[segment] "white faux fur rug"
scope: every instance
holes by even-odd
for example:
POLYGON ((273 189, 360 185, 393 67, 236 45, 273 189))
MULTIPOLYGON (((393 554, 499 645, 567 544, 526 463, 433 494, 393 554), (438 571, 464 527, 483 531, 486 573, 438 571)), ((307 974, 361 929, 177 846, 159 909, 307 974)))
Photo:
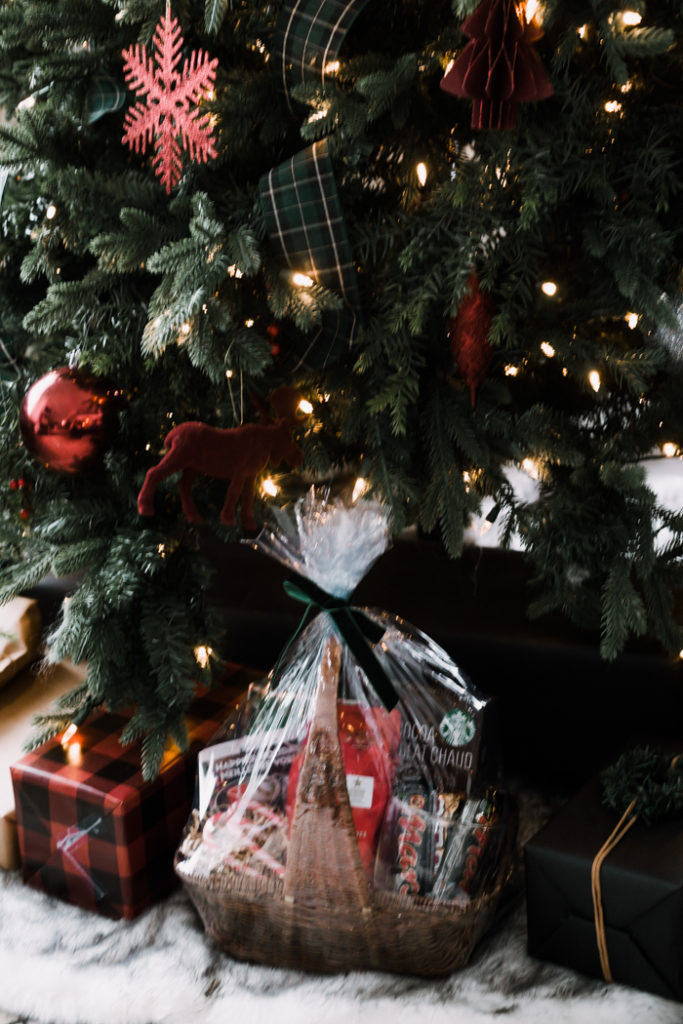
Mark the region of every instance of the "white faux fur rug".
POLYGON ((683 1006, 620 986, 608 986, 527 957, 524 907, 519 907, 479 948, 468 967, 439 982, 362 972, 330 977, 259 967, 234 961, 223 955, 205 938, 200 921, 182 890, 132 922, 111 922, 23 887, 18 873, 0 874, 0 1010, 47 1024, 303 1024, 356 1024, 493 1024, 502 1020, 509 1024, 682 1024, 683 1006))

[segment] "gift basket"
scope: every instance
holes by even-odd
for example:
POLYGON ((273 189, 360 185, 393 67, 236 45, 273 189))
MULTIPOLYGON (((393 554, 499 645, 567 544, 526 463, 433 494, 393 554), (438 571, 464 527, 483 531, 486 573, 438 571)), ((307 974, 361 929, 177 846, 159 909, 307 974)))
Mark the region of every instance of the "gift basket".
POLYGON ((251 687, 243 702, 199 760, 197 803, 176 856, 175 866, 211 936, 221 948, 239 959, 319 971, 374 969, 429 976, 444 975, 466 963, 477 940, 490 923, 513 862, 516 816, 508 795, 483 776, 488 701, 469 683, 449 656, 426 635, 387 613, 350 606, 350 594, 389 542, 386 509, 372 500, 349 505, 313 490, 291 508, 278 511, 275 528, 263 531, 253 543, 294 570, 285 588, 306 606, 300 627, 266 680, 251 687))

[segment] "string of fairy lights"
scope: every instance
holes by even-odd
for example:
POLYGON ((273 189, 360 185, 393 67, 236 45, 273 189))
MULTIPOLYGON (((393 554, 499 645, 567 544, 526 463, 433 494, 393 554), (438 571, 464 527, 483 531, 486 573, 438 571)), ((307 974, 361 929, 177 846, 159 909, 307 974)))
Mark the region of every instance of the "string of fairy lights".
MULTIPOLYGON (((613 29, 625 32, 641 24, 642 16, 637 10, 625 9, 611 13, 608 20, 613 29)), ((81 754, 76 725, 72 725, 63 733, 62 744, 68 750, 70 763, 78 763, 81 754)), ((240 370, 239 410, 233 396, 235 370, 227 368, 225 374, 236 420, 242 423, 244 406, 242 374, 240 370)), ((535 0, 527 0, 517 5, 518 11, 528 23, 535 20, 542 25, 544 8, 535 0)), ((45 209, 43 230, 48 245, 51 232, 59 232, 59 210, 57 204, 50 202, 45 209)), ((278 476, 267 474, 260 480, 259 489, 264 500, 277 498, 282 491, 278 476)), ((543 471, 540 459, 526 456, 520 463, 521 470, 533 481, 541 480, 543 471)), ((313 287, 316 281, 309 274, 297 271, 285 272, 292 287, 305 291, 313 287)), ((198 644, 193 651, 198 667, 205 669, 210 665, 215 650, 208 644, 198 644)), ((624 117, 623 100, 613 97, 604 101, 603 109, 608 116, 624 117)), ((426 162, 419 160, 412 171, 420 188, 426 188, 430 171, 426 162)), ((540 283, 541 292, 551 301, 561 296, 561 288, 557 281, 549 279, 540 283)), ((47 86, 24 99, 16 106, 19 111, 32 109, 48 91, 47 86)), ((596 367, 586 371, 586 383, 597 395, 602 386, 601 373, 596 367)), ((177 343, 182 346, 190 339, 194 328, 191 319, 185 319, 178 329, 177 343)), ((352 492, 352 500, 357 501, 371 488, 367 478, 357 476, 352 492)), ((315 403, 303 396, 298 407, 302 416, 314 418, 310 429, 315 429, 315 403)), ((526 360, 505 363, 503 373, 512 378, 524 373, 526 360)), ((661 443, 661 455, 666 458, 682 457, 678 445, 671 440, 661 443)), ((480 528, 482 534, 490 530, 496 519, 499 508, 495 505, 485 516, 480 528)), ((477 485, 478 470, 463 470, 463 482, 467 490, 477 485)), ((556 349, 548 340, 542 340, 539 347, 545 359, 557 359, 556 349)), ((324 102, 308 116, 310 122, 321 121, 330 110, 324 102)), ((581 41, 588 42, 595 31, 593 26, 585 24, 577 29, 581 41)), ((636 330, 641 317, 634 311, 626 314, 624 318, 629 329, 636 330)), ((341 70, 341 62, 336 60, 325 65, 325 75, 335 75, 341 70)), ((238 265, 230 265, 227 275, 239 281, 243 275, 238 265)), ((257 40, 253 46, 268 60, 269 56, 262 41, 257 40)), ((623 96, 630 92, 633 83, 627 82, 616 87, 623 96)), ((158 331, 164 326, 159 316, 151 325, 152 331, 158 331)), ((167 547, 162 542, 158 549, 160 557, 167 557, 167 547)), ((115 15, 115 20, 122 21, 128 13, 124 9, 115 15)), ((206 101, 212 103, 216 97, 212 89, 206 95, 206 101)), ((243 324, 248 328, 255 327, 255 319, 249 318, 243 324)), ((61 266, 54 266, 55 275, 61 275, 61 266)), ((570 372, 565 365, 561 373, 566 377, 570 372)), ((213 110, 211 116, 216 123, 219 117, 213 110)), ((144 448, 150 452, 153 444, 147 443, 144 448)), ((83 45, 86 50, 89 44, 86 40, 83 45)), ((324 401, 328 396, 317 396, 324 401)), ((168 413, 169 420, 174 414, 168 413)))

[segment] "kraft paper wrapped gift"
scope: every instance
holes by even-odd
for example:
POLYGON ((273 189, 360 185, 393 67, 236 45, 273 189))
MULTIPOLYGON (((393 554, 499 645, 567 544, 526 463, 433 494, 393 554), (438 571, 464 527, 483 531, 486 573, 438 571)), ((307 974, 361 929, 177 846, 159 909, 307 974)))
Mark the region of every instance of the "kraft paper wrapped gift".
POLYGON ((85 666, 76 666, 67 661, 40 672, 33 666, 24 669, 0 690, 0 869, 11 870, 18 868, 20 864, 12 782, 10 771, 11 766, 22 757, 25 745, 30 739, 34 731, 32 720, 36 714, 47 712, 55 700, 81 683, 86 673, 85 666))
POLYGON ((195 698, 186 714, 190 745, 184 754, 173 744, 167 749, 158 777, 152 781, 142 780, 140 742, 122 748, 118 738, 127 718, 102 711, 88 718, 65 748, 58 738, 39 747, 12 767, 23 878, 28 885, 107 916, 134 918, 150 903, 168 892, 174 883, 172 858, 189 814, 194 790, 197 752, 209 741, 255 673, 231 665, 220 686, 195 698))
POLYGON ((38 603, 35 599, 19 596, 0 607, 0 687, 6 684, 22 669, 37 657, 41 645, 42 619, 38 603))
MULTIPOLYGON (((679 818, 647 826, 637 821, 603 862, 600 874, 607 949, 613 981, 677 1000, 683 1000, 683 820, 679 818)), ((599 978, 603 977, 597 943, 590 871, 594 858, 618 823, 618 816, 601 805, 601 784, 596 776, 551 819, 525 847, 527 888, 528 948, 530 954, 599 978)))

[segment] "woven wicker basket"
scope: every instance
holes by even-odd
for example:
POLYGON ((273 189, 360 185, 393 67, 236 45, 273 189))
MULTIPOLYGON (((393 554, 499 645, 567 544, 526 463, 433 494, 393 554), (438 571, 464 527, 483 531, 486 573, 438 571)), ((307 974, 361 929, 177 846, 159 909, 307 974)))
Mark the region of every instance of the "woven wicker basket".
MULTIPOLYGON (((500 890, 507 878, 512 861, 510 843, 494 889, 463 907, 369 888, 361 860, 347 789, 338 732, 337 694, 341 657, 340 644, 334 639, 329 642, 322 659, 311 727, 298 786, 284 878, 259 881, 227 868, 210 876, 193 876, 185 870, 178 871, 213 941, 235 958, 284 967, 329 972, 370 969, 427 976, 444 976, 467 962, 476 943, 492 917, 500 890)), ((176 854, 176 871, 184 857, 176 854)))

